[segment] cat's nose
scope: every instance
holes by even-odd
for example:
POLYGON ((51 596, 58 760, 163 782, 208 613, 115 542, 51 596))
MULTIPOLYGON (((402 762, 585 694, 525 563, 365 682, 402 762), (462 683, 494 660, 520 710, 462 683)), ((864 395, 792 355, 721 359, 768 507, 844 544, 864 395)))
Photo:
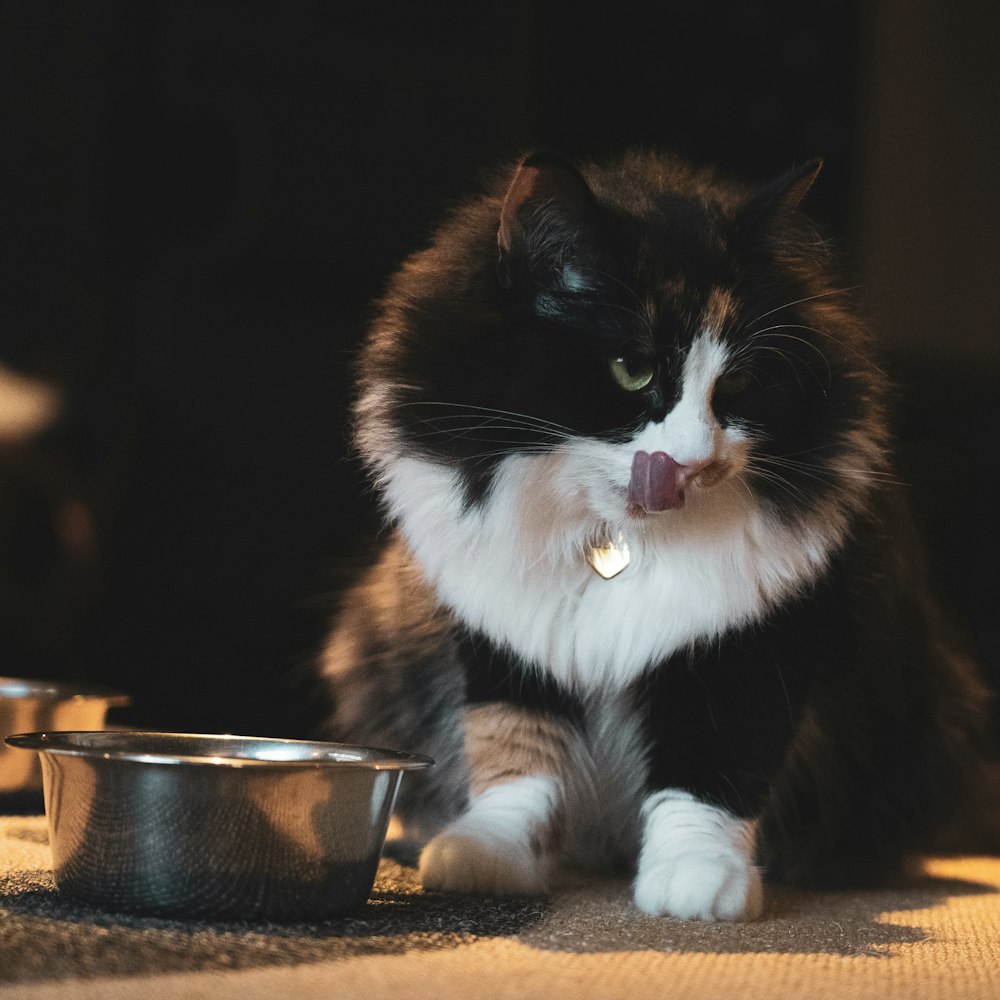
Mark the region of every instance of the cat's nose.
POLYGON ((633 459, 627 497, 630 504, 648 513, 681 508, 684 504, 684 487, 711 464, 712 459, 688 461, 680 464, 670 455, 661 451, 650 453, 637 450, 633 459))
POLYGON ((678 470, 677 474, 678 482, 681 487, 694 480, 702 472, 713 464, 714 459, 710 457, 703 459, 691 459, 682 463, 678 463, 678 470))

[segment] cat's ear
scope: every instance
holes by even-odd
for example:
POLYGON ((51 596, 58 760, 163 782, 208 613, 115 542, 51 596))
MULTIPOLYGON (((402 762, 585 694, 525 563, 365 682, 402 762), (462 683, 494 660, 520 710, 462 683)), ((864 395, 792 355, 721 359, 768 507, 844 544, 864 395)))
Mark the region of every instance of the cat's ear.
POLYGON ((814 159, 790 170, 764 185, 746 203, 740 213, 742 225, 749 230, 756 230, 761 224, 765 225, 782 214, 795 211, 803 201, 813 185, 823 165, 822 159, 814 159))
POLYGON ((517 167, 503 199, 497 237, 499 254, 498 275, 504 287, 512 287, 520 274, 537 283, 547 284, 554 280, 565 280, 565 270, 584 255, 586 235, 595 213, 594 198, 582 175, 569 160, 554 152, 538 152, 525 157, 517 167))

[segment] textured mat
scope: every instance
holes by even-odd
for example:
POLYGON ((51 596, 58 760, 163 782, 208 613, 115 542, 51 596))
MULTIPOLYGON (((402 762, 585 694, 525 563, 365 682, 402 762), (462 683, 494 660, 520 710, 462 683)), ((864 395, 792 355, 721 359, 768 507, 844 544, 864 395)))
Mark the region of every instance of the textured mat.
POLYGON ((546 900, 483 899, 422 893, 413 869, 384 860, 371 901, 355 917, 315 924, 211 923, 107 915, 60 896, 52 881, 44 819, 40 817, 0 817, 0 998, 86 998, 424 997, 440 1000, 471 997, 737 997, 741 1000, 788 997, 989 998, 1000 996, 1000 860, 989 858, 937 859, 928 862, 925 874, 902 887, 878 891, 814 893, 772 892, 766 917, 752 924, 712 924, 649 918, 633 909, 625 882, 610 880, 568 881, 546 900))

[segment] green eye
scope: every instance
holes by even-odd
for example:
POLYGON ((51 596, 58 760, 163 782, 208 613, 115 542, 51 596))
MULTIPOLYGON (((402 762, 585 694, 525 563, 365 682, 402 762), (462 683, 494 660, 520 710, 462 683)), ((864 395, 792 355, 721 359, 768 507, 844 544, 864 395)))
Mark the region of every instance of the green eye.
POLYGON ((621 357, 609 359, 609 370, 616 383, 623 389, 629 392, 636 392, 648 386, 655 374, 653 366, 646 360, 621 357))
POLYGON ((723 375, 716 380, 715 387, 715 392, 722 395, 736 395, 747 389, 752 379, 750 372, 746 369, 739 369, 723 375))

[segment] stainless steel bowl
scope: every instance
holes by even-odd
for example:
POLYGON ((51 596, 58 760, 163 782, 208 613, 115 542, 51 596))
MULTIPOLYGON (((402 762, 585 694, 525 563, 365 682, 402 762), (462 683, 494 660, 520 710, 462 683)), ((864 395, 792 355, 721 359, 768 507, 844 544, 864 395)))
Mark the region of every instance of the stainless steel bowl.
MULTIPOLYGON (((128 696, 100 688, 11 677, 0 677, 0 739, 12 734, 45 730, 99 730, 104 728, 108 709, 129 704, 128 696)), ((0 795, 24 795, 34 793, 40 797, 42 792, 42 777, 38 758, 15 752, 0 743, 0 795)))
POLYGON ((46 807, 57 887, 70 895, 112 911, 237 919, 310 920, 342 915, 361 905, 371 892, 394 801, 404 772, 424 768, 434 762, 421 755, 328 743, 231 736, 135 732, 50 732, 8 736, 9 746, 38 751, 42 764, 46 807))

